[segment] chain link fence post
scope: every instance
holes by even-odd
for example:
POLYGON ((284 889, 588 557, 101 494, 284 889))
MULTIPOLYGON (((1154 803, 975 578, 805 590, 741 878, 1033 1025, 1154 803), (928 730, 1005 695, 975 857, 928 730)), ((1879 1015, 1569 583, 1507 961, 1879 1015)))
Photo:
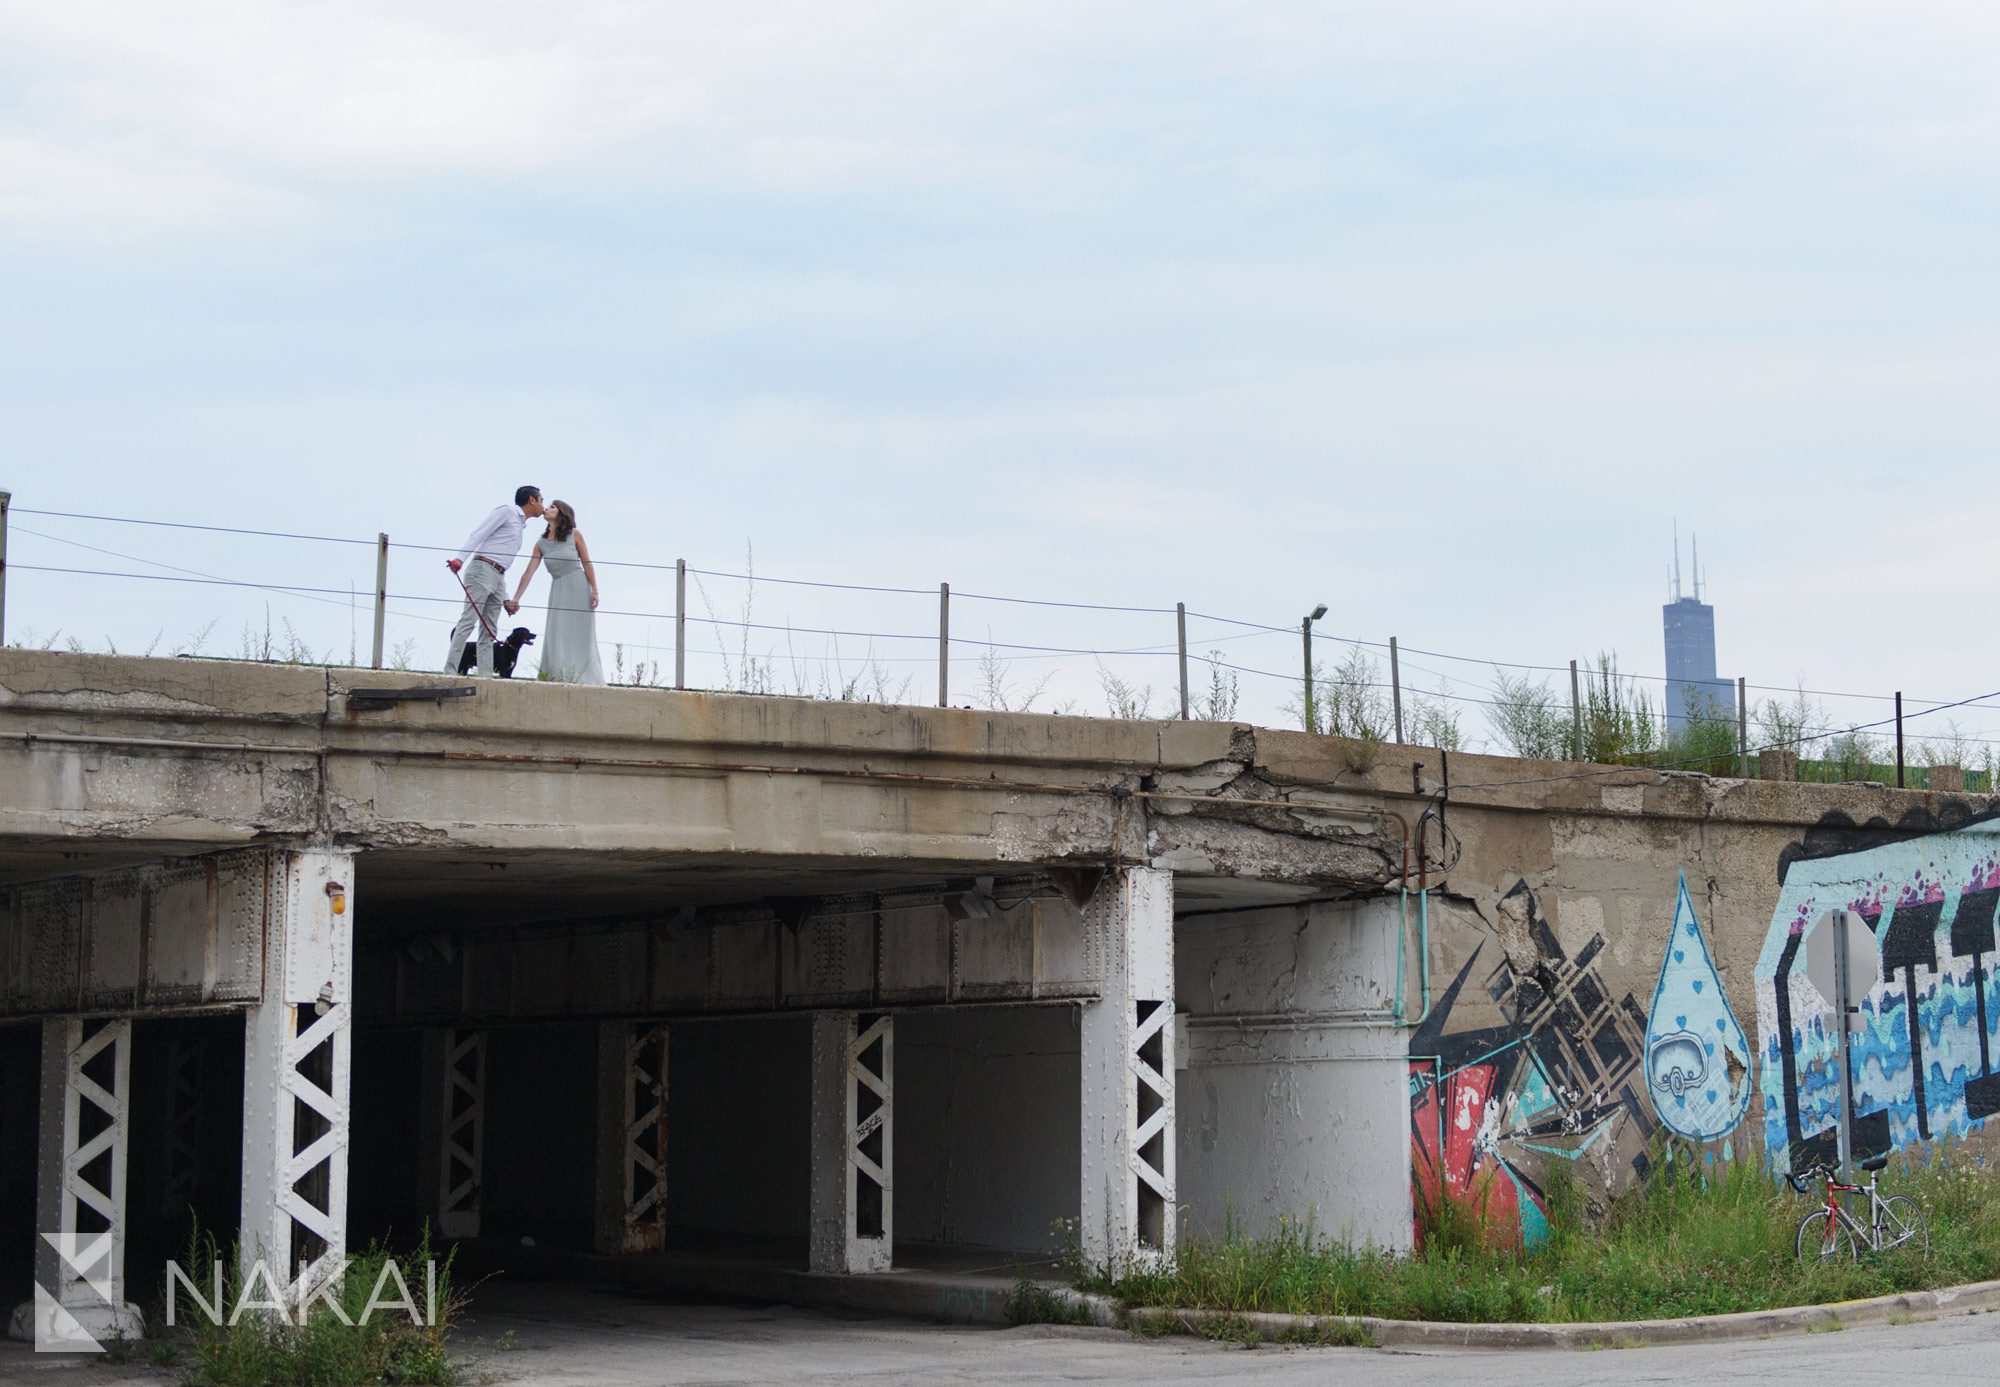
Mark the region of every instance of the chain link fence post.
POLYGON ((1751 773, 1747 734, 1747 677, 1739 676, 1737 682, 1739 772, 1740 778, 1751 779, 1751 773))
POLYGON ((1398 637, 1391 636, 1389 642, 1389 655, 1395 740, 1398 745, 1405 744, 1404 718, 1400 678, 1398 637))
POLYGON ((940 600, 938 668, 938 707, 949 707, 948 682, 949 658, 949 617, 950 591, 948 583, 941 583, 939 588, 940 600))
POLYGON ((686 588, 687 566, 683 558, 676 561, 675 659, 675 689, 685 690, 686 642, 686 588))
POLYGON ((0 489, 0 648, 5 646, 5 601, 6 579, 7 524, 7 517, 11 499, 11 492, 0 489))
POLYGON ((389 537, 385 531, 378 535, 371 669, 379 670, 383 667, 386 617, 387 579, 389 552, 389 537))
POLYGON ((1176 603, 1180 705, 1180 718, 1188 721, 1190 714, 1189 677, 1185 602, 1176 603))
POLYGON ((1572 659, 1569 663, 1569 667, 1572 701, 1572 760, 1579 762, 1584 761, 1582 708, 1579 685, 1578 661, 1572 659))

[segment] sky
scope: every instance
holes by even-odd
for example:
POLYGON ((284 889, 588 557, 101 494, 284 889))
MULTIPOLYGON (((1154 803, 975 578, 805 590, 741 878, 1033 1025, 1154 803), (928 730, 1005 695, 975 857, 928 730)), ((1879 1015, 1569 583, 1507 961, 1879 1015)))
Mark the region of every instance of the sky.
MULTIPOLYGON (((0 487, 13 491, 6 638, 228 656, 269 626, 334 659, 367 652, 374 537, 452 548, 521 481, 571 501, 599 559, 691 568, 691 682, 860 691, 933 701, 939 582, 952 584, 953 702, 982 702, 980 658, 1011 700, 1101 712, 1109 675, 1172 705, 1175 602, 1191 609, 1190 645, 1242 666, 1240 713, 1280 721, 1304 613, 1325 602, 1320 632, 1469 658, 1409 657, 1404 682, 1479 698, 1498 659, 1553 667, 1613 650, 1627 670, 1658 675, 1673 527, 1699 535, 1724 672, 1763 685, 1953 699, 2000 689, 1978 614, 2000 494, 2000 269, 1992 250, 2000 193, 2000 10, 1987 3, 1078 3, 455 3, 0 0, 0 487), (347 545, 63 519, 60 511, 360 539, 347 545), (325 588, 319 595, 38 571, 53 566, 325 588), (1150 609, 1114 612, 983 602, 968 593, 1150 609), (898 593, 788 586, 782 578, 912 590, 898 593), (1027 647, 1150 652, 1092 659, 1027 647)), ((672 648, 672 572, 605 565, 603 644, 625 673, 672 648)), ((454 590, 434 551, 395 549, 389 645, 424 667, 441 661, 454 590)), ((1964 730, 2000 739, 2000 709, 1956 713, 1964 730)), ((1880 716, 1884 704, 1834 700, 1838 717, 1880 716)))

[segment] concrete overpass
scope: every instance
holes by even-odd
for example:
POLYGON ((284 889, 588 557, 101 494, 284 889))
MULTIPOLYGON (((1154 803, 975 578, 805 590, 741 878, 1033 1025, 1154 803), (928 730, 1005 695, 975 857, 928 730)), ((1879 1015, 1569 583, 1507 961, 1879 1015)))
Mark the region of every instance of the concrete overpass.
MULTIPOLYGON (((24 1296, 36 1229, 111 1230, 107 1254, 144 1275, 197 1217, 308 1279, 356 1240, 430 1221, 448 1236, 646 1258, 691 1237, 795 1239, 813 1268, 862 1274, 892 1266, 903 1242, 1046 1248, 1059 1221, 1096 1262, 1169 1255, 1180 1232, 1310 1213, 1323 1233, 1406 1247, 1414 1205, 1489 1182, 1532 1236, 1540 1162, 1572 1160, 1607 1192, 1632 1177, 1679 1118, 1660 1109, 1659 1064, 1698 1064, 1660 1010, 1682 908, 1695 915, 1727 1015, 1705 1062, 1735 1131, 1749 1105, 1804 1142, 1819 1119, 1756 1074, 1746 1021, 1796 985, 1761 962, 1791 866, 1977 832, 1988 806, 1962 798, 1501 760, 1207 722, 1138 722, 11 650, 0 652, 0 1022, 0 1232, 0 1267, 24 1296)), ((86 1315, 96 1294, 43 1249, 37 1279, 86 1315)))

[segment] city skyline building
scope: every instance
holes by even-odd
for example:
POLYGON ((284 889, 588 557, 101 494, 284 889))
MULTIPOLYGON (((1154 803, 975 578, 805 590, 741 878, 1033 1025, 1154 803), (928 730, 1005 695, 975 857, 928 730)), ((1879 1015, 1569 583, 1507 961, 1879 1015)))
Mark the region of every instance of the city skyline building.
POLYGON ((1683 590, 1681 560, 1676 522, 1669 602, 1662 606, 1667 680, 1665 708, 1669 736, 1681 734, 1692 717, 1734 719, 1736 712, 1736 693, 1733 681, 1717 677, 1714 608, 1703 600, 1704 586, 1699 560, 1698 538, 1692 538, 1691 564, 1694 593, 1690 596, 1683 590))

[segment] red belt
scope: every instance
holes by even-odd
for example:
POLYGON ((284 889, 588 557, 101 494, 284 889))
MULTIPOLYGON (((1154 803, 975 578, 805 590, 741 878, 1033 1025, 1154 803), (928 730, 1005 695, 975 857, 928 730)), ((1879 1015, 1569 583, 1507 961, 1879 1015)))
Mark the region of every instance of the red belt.
POLYGON ((476 555, 474 561, 485 563, 492 567, 497 571, 505 574, 505 566, 484 555, 476 555))

